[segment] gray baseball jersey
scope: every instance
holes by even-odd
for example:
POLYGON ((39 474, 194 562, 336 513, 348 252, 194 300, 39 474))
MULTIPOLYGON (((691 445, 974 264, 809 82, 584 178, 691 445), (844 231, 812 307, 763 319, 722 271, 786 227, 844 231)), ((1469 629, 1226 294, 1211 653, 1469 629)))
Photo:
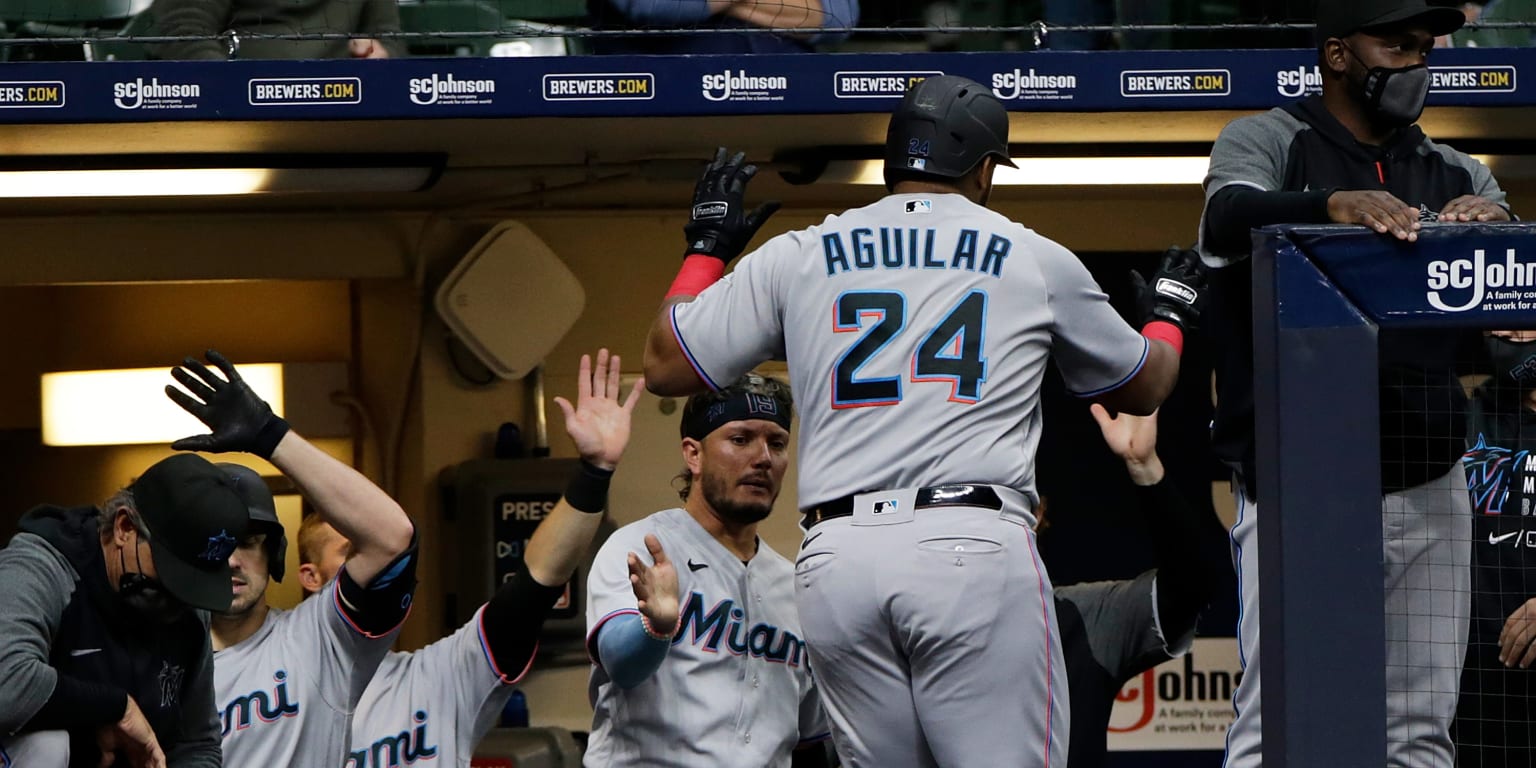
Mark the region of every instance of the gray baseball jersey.
POLYGON ((51 731, 37 731, 8 737, 0 741, 0 768, 65 768, 70 762, 70 740, 68 731, 55 730, 51 731))
POLYGON ((346 761, 353 710, 399 629, 378 637, 370 637, 350 622, 338 595, 338 576, 319 593, 290 610, 272 609, 254 635, 214 654, 215 696, 221 707, 223 753, 227 766, 340 766, 346 761))
POLYGON ((394 768, 430 759, 443 766, 468 766, 480 736, 493 726, 516 683, 527 670, 498 670, 487 648, 482 625, 483 605, 470 621, 453 634, 413 653, 388 653, 359 701, 352 727, 352 748, 345 768, 394 768))
POLYGON ((1082 264, 1066 248, 957 194, 898 194, 826 219, 821 225, 780 235, 741 260, 730 274, 672 312, 673 329, 688 358, 706 384, 716 389, 770 358, 786 358, 799 405, 801 425, 799 506, 807 508, 866 489, 980 482, 1014 487, 1034 499, 1034 457, 1041 430, 1039 391, 1048 356, 1055 358, 1070 391, 1085 397, 1113 389, 1139 372, 1148 349, 1146 340, 1119 317, 1082 264))
POLYGON ((588 579, 588 647, 596 661, 596 635, 608 619, 638 612, 627 569, 627 554, 634 551, 647 565, 651 564, 643 536, 655 533, 677 570, 681 608, 679 624, 666 659, 649 679, 626 691, 613 684, 600 662, 593 665, 588 692, 596 714, 585 761, 586 766, 669 765, 789 766, 793 749, 800 743, 826 738, 829 729, 813 681, 794 603, 793 566, 761 539, 756 556, 744 563, 706 532, 686 511, 674 507, 617 530, 600 549, 588 579))

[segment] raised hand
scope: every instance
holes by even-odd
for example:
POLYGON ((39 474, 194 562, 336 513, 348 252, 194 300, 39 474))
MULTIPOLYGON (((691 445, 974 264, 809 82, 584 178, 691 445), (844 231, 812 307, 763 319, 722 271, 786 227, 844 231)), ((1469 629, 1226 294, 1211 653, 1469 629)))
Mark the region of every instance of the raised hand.
POLYGON ((287 422, 274 414, 270 406, 253 391, 230 362, 215 350, 208 350, 205 357, 223 373, 222 379, 189 355, 180 366, 172 369, 172 375, 187 391, 168 384, 165 389, 167 396, 210 428, 212 433, 183 438, 171 444, 173 449, 213 452, 245 451, 268 459, 289 428, 287 422))
POLYGON ((721 147, 697 182, 689 219, 684 228, 689 243, 685 255, 700 254, 717 258, 728 263, 742 252, 761 226, 781 205, 776 201, 767 202, 748 212, 744 206, 746 184, 756 175, 757 167, 750 164, 743 166, 744 154, 739 152, 728 157, 726 148, 721 147))
POLYGON ((1164 470, 1155 451, 1157 435, 1156 411, 1145 417, 1124 413, 1113 416, 1101 405, 1095 403, 1090 406, 1090 410, 1097 423, 1110 450, 1123 460, 1132 479, 1138 485, 1154 485, 1162 479, 1164 470))
POLYGON ((636 553, 630 552, 627 560, 630 580, 640 613, 645 617, 652 631, 669 636, 675 633, 679 616, 679 589, 676 569, 654 534, 646 534, 644 541, 653 562, 648 568, 636 553))
POLYGON ((1142 323, 1160 320, 1173 323, 1186 332, 1197 327, 1207 293, 1207 272, 1197 253, 1174 247, 1166 251, 1151 284, 1143 280, 1138 272, 1132 271, 1131 278, 1142 323))
POLYGON ((612 470, 616 467, 629 440, 633 412, 644 385, 643 379, 635 382, 626 401, 619 403, 621 359, 604 348, 597 353, 595 369, 590 355, 583 355, 578 368, 578 398, 574 408, 569 400, 562 397, 553 398, 564 414, 566 430, 584 460, 602 469, 612 470))

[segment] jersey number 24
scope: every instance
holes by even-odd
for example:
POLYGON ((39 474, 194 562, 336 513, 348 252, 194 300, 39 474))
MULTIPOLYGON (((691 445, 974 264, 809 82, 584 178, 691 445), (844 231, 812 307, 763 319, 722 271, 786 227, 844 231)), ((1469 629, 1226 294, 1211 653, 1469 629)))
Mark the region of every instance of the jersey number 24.
MULTIPOLYGON (((904 294, 894 291, 849 291, 838 295, 834 308, 834 331, 839 333, 866 330, 842 355, 834 368, 831 395, 833 409, 894 405, 902 401, 903 377, 859 378, 859 371, 883 350, 904 330, 906 323, 906 300, 904 294), (873 324, 865 330, 865 318, 874 319, 873 324)), ((949 401, 970 404, 980 401, 982 384, 986 381, 986 360, 983 354, 987 295, 983 290, 972 290, 963 297, 936 326, 927 332, 911 359, 910 378, 912 382, 946 382, 952 385, 949 401)))

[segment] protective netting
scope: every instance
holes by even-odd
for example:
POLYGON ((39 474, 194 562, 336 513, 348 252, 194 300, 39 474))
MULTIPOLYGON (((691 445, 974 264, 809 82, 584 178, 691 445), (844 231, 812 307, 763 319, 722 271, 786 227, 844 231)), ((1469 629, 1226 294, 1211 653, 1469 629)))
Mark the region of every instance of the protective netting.
MULTIPOLYGON (((0 0, 0 51, 10 60, 130 59, 333 58, 380 56, 513 56, 600 53, 743 53, 836 50, 844 51, 1069 50, 1305 47, 1311 43, 1310 0, 1239 0, 1200 2, 1155 2, 1151 0, 902 0, 876 3, 851 0, 748 0, 722 5, 693 0, 308 0, 0 0)), ((1494 0, 1485 6, 1467 5, 1476 26, 1458 34, 1452 44, 1488 47, 1530 45, 1536 13, 1530 0, 1494 0)))

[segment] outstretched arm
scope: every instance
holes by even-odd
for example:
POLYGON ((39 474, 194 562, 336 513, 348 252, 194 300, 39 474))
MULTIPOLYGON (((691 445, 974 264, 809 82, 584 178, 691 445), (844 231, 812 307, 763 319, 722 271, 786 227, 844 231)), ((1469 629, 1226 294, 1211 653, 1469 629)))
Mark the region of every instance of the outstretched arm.
POLYGON ((676 571, 656 535, 647 534, 644 540, 652 565, 647 565, 637 554, 630 552, 627 557, 630 582, 637 601, 638 614, 628 614, 609 621, 600 630, 596 640, 599 661, 613 681, 622 689, 630 689, 642 683, 654 673, 665 659, 676 631, 679 614, 679 589, 676 571))
POLYGON ((1137 490, 1138 501, 1148 515, 1157 563, 1157 605, 1162 634, 1171 644, 1192 631, 1200 613, 1208 605, 1231 568, 1225 532, 1216 516, 1202 513, 1189 503, 1166 478, 1164 468, 1156 452, 1156 416, 1141 417, 1124 414, 1111 418, 1102 406, 1096 404, 1090 407, 1111 450, 1123 460, 1137 490))
POLYGON ((565 415, 566 428, 583 460, 562 498, 530 538, 524 557, 525 569, 499 588, 480 616, 486 647, 504 683, 515 682, 532 661, 545 620, 590 544, 604 516, 609 480, 628 442, 633 411, 644 383, 637 380, 626 402, 619 403, 621 359, 604 348, 597 353, 595 370, 590 355, 583 355, 578 370, 578 397, 575 405, 560 396, 555 400, 565 415))
POLYGON ((741 254, 763 224, 781 205, 776 201, 766 202, 749 211, 744 207, 746 187, 757 171, 756 165, 746 164, 743 152, 730 155, 722 146, 697 182, 688 223, 683 227, 687 242, 684 262, 650 328, 643 363, 648 389, 658 395, 678 397, 706 391, 708 384, 689 358, 674 326, 674 306, 694 301, 699 294, 722 278, 726 264, 741 254))
POLYGON ((548 586, 562 585, 568 580, 593 539, 606 507, 608 481, 618 464, 629 439, 633 412, 644 384, 643 379, 635 382, 625 403, 619 402, 621 358, 602 349, 597 353, 595 370, 591 356, 583 354, 578 371, 578 397, 575 405, 563 397, 554 398, 565 416, 565 426, 581 457, 582 465, 563 497, 550 514, 538 527, 529 541, 524 559, 528 572, 538 583, 548 586))
POLYGON ((386 493, 353 468, 333 458, 296 433, 243 381, 235 367, 217 351, 209 350, 205 357, 223 373, 221 377, 190 356, 171 374, 187 391, 166 385, 168 396, 207 425, 213 431, 174 442, 173 449, 215 452, 240 451, 253 453, 268 459, 289 477, 328 523, 352 542, 353 554, 345 566, 348 577, 364 588, 413 544, 414 527, 403 509, 386 493))

